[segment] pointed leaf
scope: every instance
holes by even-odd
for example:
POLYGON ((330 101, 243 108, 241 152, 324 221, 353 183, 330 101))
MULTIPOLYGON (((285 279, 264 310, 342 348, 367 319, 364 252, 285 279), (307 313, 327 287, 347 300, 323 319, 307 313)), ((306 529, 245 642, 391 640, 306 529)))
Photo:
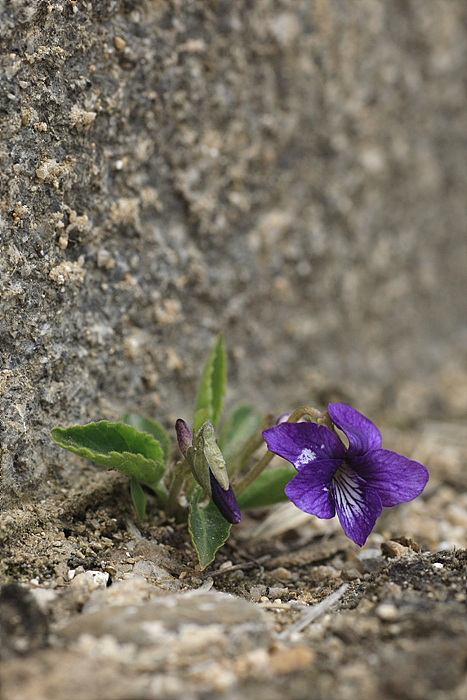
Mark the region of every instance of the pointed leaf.
POLYGON ((201 569, 205 569, 214 559, 216 552, 227 540, 229 536, 231 526, 220 513, 215 504, 210 500, 206 507, 200 504, 204 497, 204 491, 200 486, 196 486, 193 492, 189 512, 188 525, 193 545, 197 553, 201 569))
POLYGON ((261 417, 248 405, 243 404, 238 406, 231 411, 224 422, 219 437, 219 447, 228 463, 240 450, 247 441, 261 427, 261 417))
POLYGON ((130 485, 131 494, 133 502, 139 518, 142 521, 144 518, 146 507, 146 500, 144 492, 138 480, 132 477, 130 485))
POLYGON ((159 442, 146 433, 140 433, 133 427, 120 423, 108 423, 106 420, 82 426, 78 425, 64 429, 55 427, 51 432, 51 439, 61 447, 101 465, 121 470, 130 477, 134 477, 139 481, 151 483, 159 480, 165 472, 165 466, 163 460, 163 452, 159 442))
POLYGON ((212 405, 211 424, 216 428, 222 412, 223 400, 225 394, 226 378, 226 357, 225 348, 222 335, 219 335, 214 346, 215 353, 213 361, 213 365, 211 381, 212 389, 212 405))
MULTIPOLYGON (((226 358, 223 337, 219 334, 209 355, 204 368, 198 391, 195 408, 195 416, 200 409, 206 409, 208 413, 206 420, 210 421, 215 428, 221 415, 223 399, 225 393, 226 373, 226 358)), ((202 423, 195 428, 193 430, 198 429, 202 423)))
POLYGON ((153 436, 160 443, 163 453, 163 459, 166 464, 169 456, 170 442, 169 435, 165 429, 161 424, 149 417, 130 412, 130 413, 125 414, 123 421, 126 424, 134 428, 139 432, 143 432, 153 436))
POLYGON ((202 425, 209 420, 209 413, 207 409, 201 407, 195 414, 192 428, 193 434, 197 434, 202 425))
POLYGON ((255 508, 267 506, 280 502, 288 500, 284 492, 284 488, 297 473, 294 467, 291 465, 272 469, 267 469, 260 474, 253 482, 237 499, 238 504, 241 509, 255 508))

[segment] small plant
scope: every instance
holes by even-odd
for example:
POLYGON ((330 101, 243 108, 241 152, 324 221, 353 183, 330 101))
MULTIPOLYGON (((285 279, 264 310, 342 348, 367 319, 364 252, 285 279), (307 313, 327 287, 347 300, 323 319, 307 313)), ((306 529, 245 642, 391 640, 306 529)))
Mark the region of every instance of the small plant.
POLYGON ((240 522, 242 509, 266 506, 289 499, 299 508, 320 518, 330 518, 337 514, 347 536, 360 545, 364 544, 384 506, 391 506, 413 499, 422 492, 428 480, 428 472, 423 465, 381 447, 381 434, 371 421, 346 404, 328 404, 328 411, 323 414, 313 408, 301 407, 288 416, 261 418, 250 406, 240 405, 227 416, 216 436, 221 416, 226 380, 226 360, 223 339, 219 334, 205 364, 196 400, 191 429, 184 420, 178 418, 175 428, 182 459, 171 465, 169 437, 163 426, 150 418, 128 413, 120 423, 101 422, 53 429, 50 436, 56 444, 98 464, 120 470, 130 477, 131 496, 139 519, 144 519, 146 503, 142 484, 154 491, 168 516, 187 517, 190 535, 202 569, 212 562, 217 551, 228 539, 231 526, 240 522), (266 470, 275 453, 292 464, 266 470), (268 449, 259 460, 254 456, 266 440, 268 449), (347 436, 349 444, 347 449, 337 434, 336 427, 347 436), (181 504, 182 494, 189 510, 181 504))

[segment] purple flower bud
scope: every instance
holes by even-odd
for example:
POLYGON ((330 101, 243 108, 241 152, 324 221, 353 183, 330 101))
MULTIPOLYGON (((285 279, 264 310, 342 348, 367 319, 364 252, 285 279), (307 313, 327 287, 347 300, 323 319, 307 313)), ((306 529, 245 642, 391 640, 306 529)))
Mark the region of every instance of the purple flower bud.
POLYGON ((241 519, 241 514, 233 491, 231 486, 226 490, 222 489, 222 488, 212 473, 210 471, 211 494, 211 498, 223 517, 232 524, 238 524, 241 519))
POLYGON ((175 426, 178 443, 181 451, 184 457, 186 457, 188 448, 192 446, 193 435, 186 422, 181 419, 177 419, 175 426))
POLYGON ((287 422, 288 419, 291 414, 289 413, 284 413, 286 414, 282 414, 279 416, 274 416, 274 425, 278 425, 282 423, 287 422))
MULTIPOLYGON (((278 425, 287 422, 289 418, 291 415, 291 413, 284 413, 286 414, 282 414, 278 417, 274 416, 274 425, 278 425)), ((306 417, 304 416, 300 418, 299 417, 298 423, 304 422, 308 422, 306 417)))

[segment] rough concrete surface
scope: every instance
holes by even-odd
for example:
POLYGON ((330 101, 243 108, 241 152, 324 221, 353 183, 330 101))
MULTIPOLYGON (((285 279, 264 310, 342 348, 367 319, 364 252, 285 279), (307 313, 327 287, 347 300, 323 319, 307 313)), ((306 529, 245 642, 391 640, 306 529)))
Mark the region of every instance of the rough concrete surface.
POLYGON ((1 404, 3 501, 44 485, 49 476, 63 471, 65 457, 49 444, 50 426, 120 416, 126 408, 141 409, 168 423, 190 402, 202 362, 217 330, 224 330, 229 351, 231 401, 247 397, 278 413, 301 403, 339 395, 363 410, 384 411, 401 420, 430 416, 464 416, 467 411, 467 384, 465 374, 466 165, 465 132, 466 8, 458 2, 355 2, 276 2, 43 2, 18 0, 0 3, 1 117, 1 404))
MULTIPOLYGON (((0 498, 2 689, 5 700, 124 698, 303 698, 463 700, 467 697, 465 643, 467 336, 466 139, 467 8, 455 0, 237 0, 93 0, 0 0, 0 498), (386 426, 386 445, 426 463, 433 477, 423 498, 386 514, 363 552, 341 537, 335 524, 302 522, 292 511, 248 514, 205 576, 198 571, 185 526, 168 521, 153 498, 141 531, 134 526, 126 481, 58 450, 48 438, 52 426, 120 418, 127 409, 150 414, 171 429, 178 415, 189 419, 201 366, 218 331, 225 333, 229 366, 228 405, 247 399, 263 410, 281 413, 304 403, 323 408, 329 399, 345 400, 386 426), (204 627, 193 611, 185 611, 165 648, 159 639, 168 631, 153 605, 153 598, 185 595, 200 588, 210 614, 204 627), (128 605, 147 607, 146 646, 93 623, 110 606, 117 606, 124 621, 128 605), (346 581, 349 586, 338 603, 297 635, 282 636, 305 608, 324 599, 346 581), (231 611, 224 593, 234 593, 240 623, 229 627, 231 611), (255 649, 240 620, 250 605, 255 649), (184 660, 182 650, 192 637, 199 640, 184 660)), ((138 635, 141 612, 127 629, 138 635)))

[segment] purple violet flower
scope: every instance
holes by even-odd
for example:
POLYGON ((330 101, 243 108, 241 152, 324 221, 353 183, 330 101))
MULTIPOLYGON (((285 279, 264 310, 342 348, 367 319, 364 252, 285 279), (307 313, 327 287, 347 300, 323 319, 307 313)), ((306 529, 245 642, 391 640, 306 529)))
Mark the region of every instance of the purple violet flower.
POLYGON ((300 509, 321 518, 332 518, 336 512, 346 535, 360 546, 364 544, 384 506, 392 506, 414 499, 422 492, 429 478, 428 470, 421 464, 389 450, 381 449, 382 438, 380 432, 370 420, 348 405, 340 403, 328 404, 328 413, 332 421, 348 438, 349 444, 348 450, 333 431, 324 426, 311 423, 282 423, 262 432, 269 450, 291 462, 299 473, 285 486, 285 494, 300 509))

